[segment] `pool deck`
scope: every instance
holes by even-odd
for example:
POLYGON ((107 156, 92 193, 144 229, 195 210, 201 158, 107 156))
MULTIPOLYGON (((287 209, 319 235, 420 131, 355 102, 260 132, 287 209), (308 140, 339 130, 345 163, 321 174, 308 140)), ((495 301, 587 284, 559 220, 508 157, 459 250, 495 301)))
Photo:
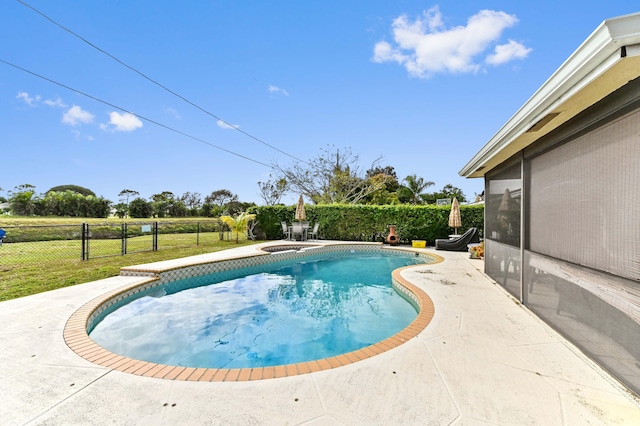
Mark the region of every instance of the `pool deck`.
MULTIPOLYGON (((238 382, 197 382, 140 377, 92 364, 69 349, 62 338, 65 324, 73 313, 95 297, 145 278, 120 276, 0 303, 0 424, 5 425, 91 425, 110 424, 173 425, 177 424, 264 425, 477 425, 640 425, 640 404, 634 396, 482 273, 482 260, 469 259, 468 253, 437 252, 446 261, 404 270, 402 276, 425 291, 433 301, 436 313, 426 329, 404 344, 373 357, 338 368, 284 378, 238 382)), ((197 260, 218 259, 256 252, 256 246, 250 246, 199 256, 197 260)), ((177 267, 184 261, 167 261, 165 266, 177 267)))

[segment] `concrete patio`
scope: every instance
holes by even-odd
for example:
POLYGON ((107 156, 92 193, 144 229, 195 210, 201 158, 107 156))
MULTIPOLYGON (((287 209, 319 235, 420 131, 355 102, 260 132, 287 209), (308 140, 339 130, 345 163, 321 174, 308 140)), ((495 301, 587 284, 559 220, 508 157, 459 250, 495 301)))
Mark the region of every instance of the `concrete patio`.
MULTIPOLYGON (((405 270, 402 276, 427 292, 435 304, 435 316, 427 328, 416 337, 395 349, 350 365, 304 375, 259 381, 203 383, 139 377, 94 365, 75 354, 65 345, 62 333, 68 318, 81 306, 98 295, 143 279, 121 276, 0 303, 0 396, 0 423, 4 425, 100 425, 105 424, 176 425, 206 424, 223 425, 479 425, 640 425, 640 405, 635 396, 558 335, 482 273, 482 261, 470 259, 467 253, 438 252, 446 261, 405 270)), ((255 251, 256 245, 203 256, 217 259, 255 251)))

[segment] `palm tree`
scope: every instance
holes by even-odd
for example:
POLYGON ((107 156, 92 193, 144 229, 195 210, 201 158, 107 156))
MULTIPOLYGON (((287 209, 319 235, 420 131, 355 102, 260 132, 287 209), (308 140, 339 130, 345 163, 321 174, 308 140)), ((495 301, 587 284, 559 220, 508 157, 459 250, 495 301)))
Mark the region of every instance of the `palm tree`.
POLYGON ((246 212, 243 212, 234 218, 230 216, 223 216, 220 218, 224 223, 228 225, 230 229, 236 233, 236 243, 240 242, 239 241, 239 232, 247 232, 249 226, 249 222, 255 219, 256 215, 254 214, 250 214, 246 212))
POLYGON ((417 174, 407 176, 403 181, 407 184, 403 185, 406 191, 408 191, 411 202, 415 205, 423 202, 423 192, 426 188, 434 185, 434 182, 430 181, 426 181, 421 177, 417 177, 417 174))

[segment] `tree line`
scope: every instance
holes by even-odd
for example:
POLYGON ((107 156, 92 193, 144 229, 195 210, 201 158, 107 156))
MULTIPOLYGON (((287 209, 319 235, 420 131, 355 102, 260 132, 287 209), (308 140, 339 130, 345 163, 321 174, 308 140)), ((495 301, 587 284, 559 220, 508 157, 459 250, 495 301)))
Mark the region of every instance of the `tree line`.
POLYGON ((368 170, 362 172, 359 163, 359 158, 348 148, 338 148, 331 146, 321 150, 317 156, 306 161, 300 161, 287 165, 274 164, 270 179, 265 182, 258 182, 261 197, 266 205, 277 205, 286 193, 301 194, 314 204, 364 204, 368 205, 435 204, 438 199, 451 199, 455 196, 460 203, 468 201, 465 195, 459 188, 447 183, 440 191, 427 192, 427 188, 433 187, 435 183, 415 174, 411 174, 399 181, 393 166, 379 166, 380 159, 375 160, 368 170))
POLYGON ((164 217, 219 217, 223 215, 235 215, 256 204, 239 201, 238 196, 225 189, 214 191, 203 198, 199 193, 188 192, 178 197, 168 190, 154 195, 144 200, 136 190, 124 189, 118 194, 120 202, 116 203, 102 197, 98 197, 89 189, 75 185, 64 185, 51 188, 43 194, 38 194, 32 184, 23 184, 8 192, 8 198, 0 197, 0 202, 9 202, 8 212, 14 215, 25 216, 55 216, 105 218, 112 214, 121 218, 128 217, 135 218, 164 217))
POLYGON ((226 189, 216 190, 203 198, 201 194, 196 192, 187 192, 178 197, 168 190, 152 195, 148 201, 140 197, 136 190, 124 189, 118 195, 121 201, 114 206, 116 216, 121 217, 143 218, 154 217, 219 217, 224 215, 234 216, 257 204, 250 202, 241 202, 237 195, 226 189), (135 197, 130 201, 130 197, 135 197))
POLYGON ((33 185, 23 184, 16 187, 13 191, 9 191, 9 198, 4 200, 9 203, 9 212, 15 215, 28 216, 54 216, 87 217, 99 218, 108 216, 110 212, 111 202, 103 197, 97 197, 91 190, 73 185, 52 188, 44 194, 37 194, 33 185))
MULTIPOLYGON (((455 196, 459 202, 467 202, 465 194, 458 188, 448 184, 439 191, 427 192, 435 183, 413 173, 400 180, 392 166, 379 166, 380 158, 363 172, 358 163, 358 156, 353 154, 349 148, 329 147, 321 150, 317 156, 306 161, 299 161, 289 165, 274 164, 269 180, 258 183, 259 194, 266 206, 279 205, 286 194, 302 195, 313 204, 417 205, 434 204, 440 199, 452 200, 455 196)), ((148 199, 142 198, 137 190, 123 189, 118 195, 118 204, 97 195, 90 190, 76 185, 65 185, 53 187, 43 194, 37 194, 33 185, 23 184, 8 192, 9 198, 0 197, 0 202, 9 202, 8 212, 15 215, 30 216, 107 217, 112 214, 121 218, 207 217, 235 216, 257 204, 250 202, 241 202, 236 194, 227 189, 216 190, 203 197, 200 193, 192 192, 176 195, 169 191, 154 194, 148 199)))

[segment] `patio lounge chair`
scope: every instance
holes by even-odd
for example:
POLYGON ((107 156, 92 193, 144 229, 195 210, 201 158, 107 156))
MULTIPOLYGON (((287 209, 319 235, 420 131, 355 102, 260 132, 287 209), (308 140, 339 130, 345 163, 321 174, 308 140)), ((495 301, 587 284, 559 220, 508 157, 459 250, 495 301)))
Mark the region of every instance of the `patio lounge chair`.
POLYGON ((470 244, 479 242, 479 237, 477 228, 472 227, 463 234, 458 237, 450 239, 435 239, 435 246, 436 250, 461 251, 467 251, 468 249, 467 245, 470 244))

